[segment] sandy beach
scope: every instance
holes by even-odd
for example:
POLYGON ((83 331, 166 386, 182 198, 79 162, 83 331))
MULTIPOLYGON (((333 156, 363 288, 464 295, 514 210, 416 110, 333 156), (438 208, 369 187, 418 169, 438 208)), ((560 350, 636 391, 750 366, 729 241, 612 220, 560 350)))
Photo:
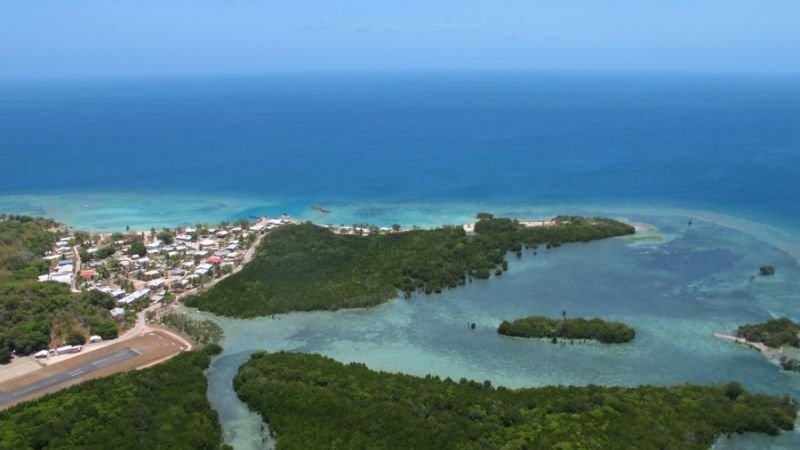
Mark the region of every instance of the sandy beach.
POLYGON ((785 356, 784 352, 780 349, 776 349, 759 342, 754 342, 737 336, 719 332, 715 332, 714 335, 716 338, 742 345, 757 350, 776 363, 780 362, 781 357, 785 356))

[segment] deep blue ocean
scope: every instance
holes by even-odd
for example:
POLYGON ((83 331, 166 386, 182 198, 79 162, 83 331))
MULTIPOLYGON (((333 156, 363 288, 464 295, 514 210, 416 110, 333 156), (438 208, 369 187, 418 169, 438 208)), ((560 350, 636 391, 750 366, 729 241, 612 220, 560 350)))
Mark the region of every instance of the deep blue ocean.
POLYGON ((0 195, 115 193, 264 198, 296 215, 311 203, 364 200, 397 202, 520 201, 532 204, 560 202, 669 205, 730 213, 800 228, 800 203, 797 199, 800 171, 800 77, 771 75, 535 74, 412 74, 404 75, 307 75, 270 77, 9 82, 0 83, 0 195))
MULTIPOLYGON (((421 224, 466 223, 481 209, 523 219, 568 213, 607 215, 637 224, 640 239, 616 238, 511 257, 509 273, 437 295, 419 295, 364 310, 298 313, 240 321, 189 311, 216 321, 225 329, 224 352, 209 368, 209 399, 220 415, 226 441, 240 450, 270 447, 263 422, 237 398, 230 380, 254 349, 319 352, 343 361, 360 361, 375 369, 478 379, 512 387, 591 383, 618 385, 740 382, 751 391, 800 397, 800 374, 785 372, 756 351, 714 338, 713 332, 733 332, 738 326, 784 316, 800 321, 800 76, 529 74, 409 74, 131 80, 0 82, 0 212, 50 215, 71 225, 98 230, 143 229, 284 212, 323 223, 421 224), (552 344, 535 340, 514 340, 495 333, 500 321, 533 314, 557 316, 564 309, 575 315, 623 321, 638 330, 633 343, 617 346, 552 344), (764 263, 778 268, 774 277, 753 277, 764 263), (326 216, 309 207, 317 203, 332 210, 326 216)), ((775 437, 748 435, 719 440, 714 450, 800 449, 800 429, 775 437)))

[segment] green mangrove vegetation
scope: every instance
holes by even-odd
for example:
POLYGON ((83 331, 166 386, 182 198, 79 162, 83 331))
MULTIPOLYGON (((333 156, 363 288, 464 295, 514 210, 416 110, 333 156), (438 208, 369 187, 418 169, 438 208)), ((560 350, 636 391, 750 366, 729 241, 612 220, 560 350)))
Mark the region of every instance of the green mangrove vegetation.
POLYGON ((166 362, 144 370, 127 372, 89 381, 0 412, 0 449, 184 449, 189 450, 226 448, 222 444, 222 433, 217 413, 212 408, 206 396, 207 381, 203 371, 210 363, 210 354, 220 349, 216 346, 208 350, 182 353, 166 362))
POLYGON ((635 330, 627 325, 617 322, 609 322, 596 318, 591 319, 577 318, 552 319, 544 316, 531 316, 515 320, 513 322, 503 321, 498 328, 498 334, 516 337, 587 340, 596 340, 603 343, 623 343, 632 341, 635 336, 635 330))
POLYGON ((373 306, 395 297, 400 292, 407 296, 415 292, 436 293, 465 284, 475 279, 487 279, 493 274, 500 275, 507 269, 506 252, 514 252, 519 257, 524 249, 544 245, 552 247, 571 242, 582 242, 635 233, 632 226, 617 221, 601 218, 557 217, 553 226, 525 227, 514 220, 493 218, 486 214, 476 225, 474 234, 468 235, 461 226, 362 236, 338 235, 327 229, 310 223, 282 227, 265 236, 254 259, 238 273, 223 280, 207 291, 185 299, 185 303, 216 314, 239 317, 249 317, 297 311, 322 310, 373 306))
POLYGON ((161 323, 180 332, 185 334, 195 341, 201 344, 217 344, 222 340, 224 333, 222 327, 212 320, 206 319, 201 320, 192 318, 186 315, 172 312, 164 315, 160 318, 161 323))
POLYGON ((787 397, 778 398, 747 393, 736 383, 703 387, 690 385, 670 387, 643 386, 635 388, 588 386, 584 387, 558 386, 514 390, 491 386, 490 382, 454 381, 431 376, 421 377, 372 371, 362 364, 343 364, 319 355, 257 352, 240 369, 233 382, 240 398, 267 421, 276 438, 277 449, 348 448, 393 449, 399 448, 474 449, 492 448, 515 449, 614 449, 643 448, 680 450, 709 448, 721 434, 755 432, 773 434, 793 429, 797 406, 787 397))
POLYGON ((785 345, 795 347, 800 347, 800 337, 797 336, 800 331, 800 324, 797 324, 787 317, 769 320, 763 323, 746 325, 740 326, 736 331, 736 336, 740 337, 752 342, 759 342, 773 348, 779 348, 785 345))

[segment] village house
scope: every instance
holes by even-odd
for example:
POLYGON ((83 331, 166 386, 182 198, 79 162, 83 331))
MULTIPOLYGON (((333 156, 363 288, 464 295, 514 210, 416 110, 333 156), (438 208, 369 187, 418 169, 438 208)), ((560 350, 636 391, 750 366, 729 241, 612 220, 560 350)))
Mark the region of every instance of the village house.
POLYGON ((126 310, 120 307, 117 307, 110 310, 110 316, 116 320, 120 320, 125 317, 124 316, 126 310))

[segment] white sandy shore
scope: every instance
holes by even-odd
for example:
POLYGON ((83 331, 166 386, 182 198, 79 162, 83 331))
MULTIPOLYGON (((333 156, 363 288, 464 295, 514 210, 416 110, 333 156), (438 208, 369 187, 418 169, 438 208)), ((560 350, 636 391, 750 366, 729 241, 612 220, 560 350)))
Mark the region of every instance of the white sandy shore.
MULTIPOLYGON (((93 194, 76 193, 60 195, 0 195, 0 205, 7 205, 8 212, 21 213, 42 213, 76 228, 106 232, 117 229, 124 229, 126 223, 137 229, 166 226, 174 227, 182 224, 222 220, 243 211, 280 211, 298 207, 287 200, 264 198, 236 198, 183 195, 160 195, 157 203, 152 202, 154 194, 118 193, 93 194), (18 205, 26 206, 22 211, 18 205)), ((451 201, 447 202, 403 202, 347 201, 341 200, 325 220, 334 223, 351 223, 363 221, 355 212, 363 208, 390 209, 398 213, 385 217, 384 221, 408 225, 415 224, 432 227, 439 225, 470 222, 476 211, 492 211, 504 216, 550 217, 557 214, 596 215, 676 216, 713 223, 750 234, 788 253, 800 262, 800 230, 788 229, 751 218, 686 207, 675 207, 646 204, 572 203, 528 204, 521 202, 504 203, 451 201)), ((300 219, 312 219, 301 214, 300 219)))
POLYGON ((785 356, 783 351, 780 349, 776 349, 769 347, 763 343, 750 341, 746 339, 737 336, 724 333, 715 332, 714 336, 720 339, 742 345, 757 350, 776 363, 780 361, 781 357, 785 356))
POLYGON ((634 228, 636 232, 637 233, 652 232, 657 230, 657 227, 654 226, 649 224, 637 222, 629 222, 634 228))

